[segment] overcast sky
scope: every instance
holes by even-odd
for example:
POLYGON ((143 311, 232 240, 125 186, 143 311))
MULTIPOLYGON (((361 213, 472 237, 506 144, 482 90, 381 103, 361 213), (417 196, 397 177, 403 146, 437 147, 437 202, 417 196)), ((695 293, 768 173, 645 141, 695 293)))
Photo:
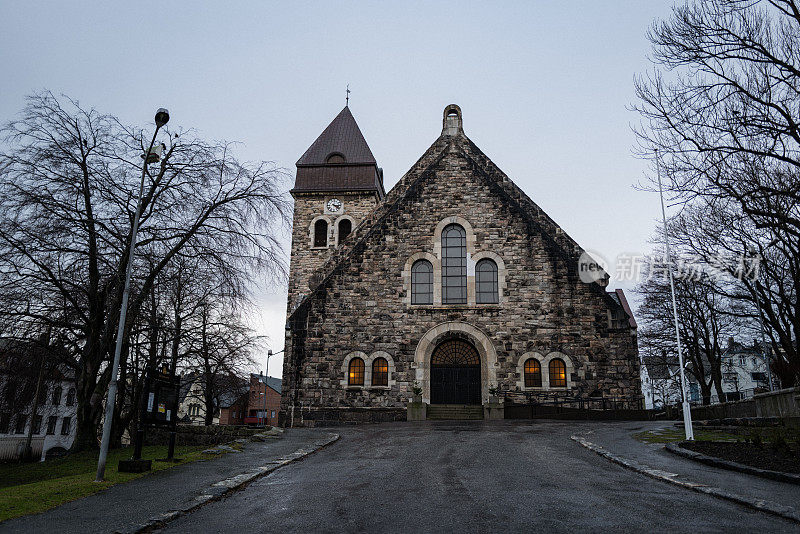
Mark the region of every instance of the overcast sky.
MULTIPOLYGON (((654 19, 669 16, 671 0, 478 2, 102 2, 0 2, 0 120, 5 122, 21 112, 25 95, 44 88, 69 95, 86 106, 119 116, 124 122, 149 127, 155 108, 168 107, 172 126, 194 129, 207 138, 240 141, 240 159, 273 161, 295 173, 294 163, 344 105, 346 84, 352 89, 350 107, 384 173, 388 190, 440 134, 442 109, 452 102, 461 105, 465 133, 510 177, 584 248, 597 251, 612 260, 620 253, 649 251, 648 240, 659 213, 658 195, 637 191, 631 185, 642 178, 646 165, 632 156, 633 135, 630 128, 639 118, 626 108, 634 102, 633 77, 651 68, 645 32, 654 19)), ((286 291, 283 286, 258 291, 257 329, 270 337, 273 350, 283 349, 286 291)), ((270 361, 270 375, 281 376, 280 357, 270 361)))

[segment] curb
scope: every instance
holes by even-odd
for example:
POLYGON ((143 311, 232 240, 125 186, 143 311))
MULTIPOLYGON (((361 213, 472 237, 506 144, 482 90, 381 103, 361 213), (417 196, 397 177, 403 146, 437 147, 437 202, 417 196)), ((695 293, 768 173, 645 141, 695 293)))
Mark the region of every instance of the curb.
POLYGON ((800 475, 776 471, 762 469, 704 454, 682 448, 679 444, 671 443, 665 445, 666 450, 672 453, 698 462, 717 467, 761 477, 782 482, 800 485, 800 475))
POLYGON ((572 440, 595 453, 608 459, 613 462, 626 468, 655 479, 670 483, 696 492, 702 493, 733 502, 760 511, 772 514, 800 524, 800 513, 793 508, 769 501, 744 497, 719 488, 689 481, 683 481, 676 479, 676 474, 652 468, 646 465, 614 455, 601 447, 578 436, 571 436, 572 440))
POLYGON ((187 504, 176 510, 172 510, 151 519, 145 523, 137 526, 127 532, 134 534, 147 533, 166 526, 171 521, 195 511, 206 504, 223 499, 232 493, 241 490, 255 480, 267 475, 284 466, 302 459, 335 442, 340 438, 340 434, 329 434, 324 438, 315 442, 310 446, 301 448, 290 454, 251 470, 228 478, 210 485, 198 495, 194 499, 191 503, 187 504))

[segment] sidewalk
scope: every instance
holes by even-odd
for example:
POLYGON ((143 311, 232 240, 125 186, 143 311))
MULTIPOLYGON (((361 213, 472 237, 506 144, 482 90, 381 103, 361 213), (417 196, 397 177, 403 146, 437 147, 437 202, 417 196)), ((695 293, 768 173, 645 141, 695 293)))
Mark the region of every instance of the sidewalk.
POLYGON ((247 442, 242 452, 225 454, 212 460, 194 462, 162 471, 122 484, 88 497, 67 503, 44 513, 12 519, 0 524, 0 533, 18 533, 58 531, 68 533, 84 533, 135 532, 153 519, 213 499, 246 480, 315 451, 339 437, 329 431, 310 429, 292 429, 286 431, 281 438, 264 442, 247 442))
POLYGON ((632 437, 637 432, 667 427, 674 428, 671 422, 654 422, 638 423, 632 422, 600 426, 584 431, 575 431, 575 435, 602 448, 607 452, 626 460, 661 471, 669 478, 691 485, 715 487, 753 502, 762 501, 770 502, 786 509, 792 509, 796 513, 800 513, 800 486, 710 466, 678 456, 665 450, 662 443, 649 444, 640 442, 632 437))

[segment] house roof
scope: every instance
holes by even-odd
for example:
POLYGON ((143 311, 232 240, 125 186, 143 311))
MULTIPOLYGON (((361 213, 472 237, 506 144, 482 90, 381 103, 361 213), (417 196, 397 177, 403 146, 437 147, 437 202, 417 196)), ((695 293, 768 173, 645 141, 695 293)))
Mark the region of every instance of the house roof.
POLYGON ((300 158, 297 162, 296 166, 315 165, 324 165, 328 157, 334 153, 342 154, 347 164, 366 164, 377 165, 376 161, 348 106, 345 106, 342 110, 325 129, 300 158))
MULTIPOLYGON (((267 386, 271 388, 280 394, 282 391, 282 381, 280 378, 272 377, 267 377, 267 386)), ((259 374, 251 373, 251 379, 256 379, 263 382, 264 378, 264 374, 259 374)))
MULTIPOLYGON (((459 120, 458 128, 454 131, 445 127, 442 133, 412 167, 386 195, 385 199, 358 225, 349 238, 312 277, 310 283, 311 291, 291 310, 290 317, 337 272, 364 250, 368 236, 380 231, 384 222, 424 181, 432 178, 441 160, 448 154, 455 152, 468 161, 476 175, 485 180, 496 193, 504 198, 508 205, 520 213, 527 222, 529 231, 541 235, 548 247, 556 254, 564 258, 566 267, 577 275, 577 265, 583 249, 536 204, 464 134, 459 120)), ((621 306, 618 301, 610 297, 603 287, 594 283, 589 285, 600 297, 615 306, 621 306)))
POLYGON ((673 377, 679 370, 677 362, 671 362, 662 358, 644 357, 643 362, 651 379, 668 379, 673 377))

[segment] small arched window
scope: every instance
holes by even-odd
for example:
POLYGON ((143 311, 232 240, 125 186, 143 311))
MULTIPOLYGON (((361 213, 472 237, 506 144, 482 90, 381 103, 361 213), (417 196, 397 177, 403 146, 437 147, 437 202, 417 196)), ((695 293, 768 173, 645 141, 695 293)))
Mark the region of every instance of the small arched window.
POLYGON ((52 404, 55 405, 59 405, 61 401, 62 391, 62 387, 58 386, 54 388, 52 396, 52 404))
POLYGON ((388 386, 388 363, 386 359, 382 357, 379 357, 374 360, 372 364, 372 386, 388 386))
POLYGON ((418 260, 412 265, 411 304, 433 304, 433 268, 431 263, 427 260, 418 260))
POLYGON ((343 155, 338 153, 333 153, 327 157, 326 162, 328 164, 338 164, 345 163, 345 159, 343 155))
POLYGON ((339 244, 348 237, 352 230, 352 222, 348 219, 341 219, 338 224, 338 238, 339 244))
POLYGON ((481 259, 476 266, 476 303, 481 304, 499 303, 498 276, 498 269, 496 263, 490 259, 481 259))
POLYGON ((554 359, 550 361, 548 369, 549 371, 549 383, 550 387, 565 387, 567 386, 565 361, 558 359, 554 359))
POLYGON ((542 380, 540 363, 535 358, 529 358, 524 365, 524 381, 525 387, 542 387, 542 380))
POLYGON ((321 219, 316 221, 314 225, 314 237, 313 242, 315 247, 327 247, 328 243, 328 223, 325 219, 321 219))
POLYGON ((463 227, 457 224, 450 224, 443 229, 442 234, 442 303, 447 304, 467 304, 467 286, 466 241, 466 233, 463 227))
POLYGON ((69 388, 66 400, 66 405, 68 406, 72 406, 75 404, 76 398, 76 392, 75 388, 69 388))
POLYGON ((363 359, 356 357, 349 362, 348 379, 348 386, 364 386, 364 377, 365 365, 363 359))

